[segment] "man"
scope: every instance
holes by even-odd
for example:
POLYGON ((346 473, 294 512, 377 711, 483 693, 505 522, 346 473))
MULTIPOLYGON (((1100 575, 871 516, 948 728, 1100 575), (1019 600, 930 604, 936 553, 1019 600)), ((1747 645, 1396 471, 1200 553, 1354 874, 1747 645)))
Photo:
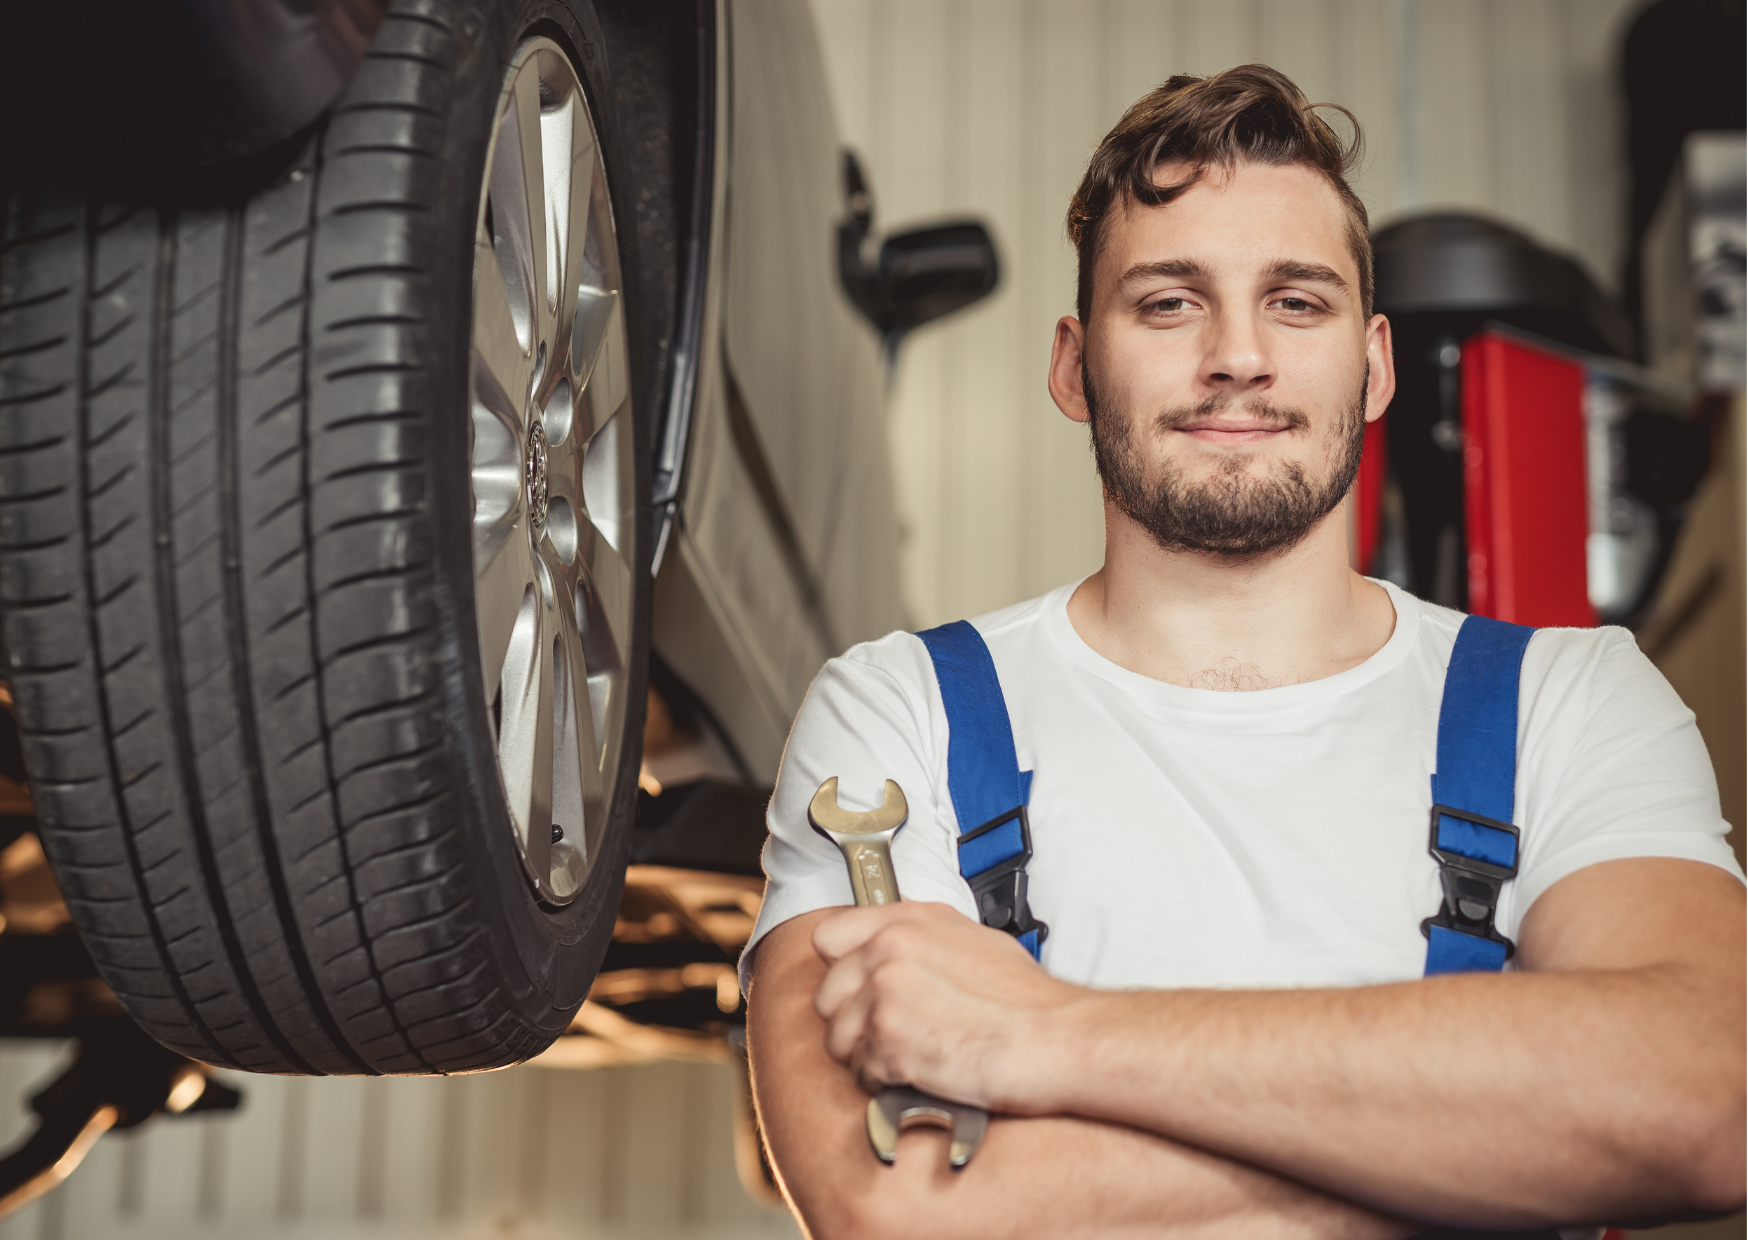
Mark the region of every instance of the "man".
POLYGON ((1282 74, 1252 65, 1206 79, 1174 78, 1133 106, 1095 154, 1068 217, 1080 260, 1078 315, 1058 322, 1047 384, 1064 414, 1090 424, 1107 512, 1105 566, 1083 581, 974 622, 996 668, 1029 792, 1031 911, 1050 927, 1040 967, 1012 936, 984 926, 954 858, 959 823, 948 787, 949 722, 925 644, 906 633, 857 647, 823 669, 796 721, 770 811, 769 894, 746 964, 755 1096, 782 1186, 813 1236, 1194 1235, 1400 1237, 1438 1225, 1499 1230, 1564 1227, 1726 1213, 1744 1200, 1743 895, 1706 755, 1689 713, 1622 630, 1544 630, 1530 640, 1521 666, 1514 820, 1522 829, 1520 870, 1499 896, 1496 925, 1517 947, 1508 971, 1429 976, 1420 922, 1440 908, 1440 874, 1426 847, 1441 695, 1461 617, 1350 571, 1344 507, 1365 421, 1382 415, 1395 388, 1388 321, 1372 313, 1366 214, 1344 179, 1354 158, 1282 74), (885 778, 901 784, 911 811, 892 853, 906 903, 852 911, 841 855, 808 828, 806 802, 830 775, 849 807, 875 805, 885 778), (964 1171, 949 1172, 938 1131, 906 1134, 894 1167, 876 1162, 862 1129, 867 1092, 900 1081, 995 1113, 986 1142, 964 1171))

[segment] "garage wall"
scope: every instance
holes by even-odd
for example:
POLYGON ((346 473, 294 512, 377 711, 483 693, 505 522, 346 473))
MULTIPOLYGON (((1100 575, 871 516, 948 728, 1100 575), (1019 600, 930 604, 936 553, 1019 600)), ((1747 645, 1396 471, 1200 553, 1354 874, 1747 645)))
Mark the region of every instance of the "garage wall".
POLYGON ((1006 265, 1002 288, 991 300, 907 343, 894 378, 892 430, 905 535, 902 566, 915 623, 931 624, 1016 602, 1097 567, 1102 557, 1102 517, 1085 432, 1060 417, 1043 388, 1053 322, 1072 310, 1074 265, 1061 217, 1091 149, 1131 101, 1174 72, 1205 73, 1256 59, 1290 73, 1313 99, 1342 102, 1366 128, 1369 155, 1358 188, 1376 223, 1423 208, 1457 205, 1484 209, 1579 257, 1606 287, 1616 282, 1625 198, 1613 64, 1621 33, 1642 0, 813 0, 844 139, 863 154, 883 226, 951 213, 976 212, 992 224, 1006 265))
MULTIPOLYGON (((735 1174, 733 1143, 734 1072, 726 1063, 658 1063, 582 1071, 528 1066, 459 1078, 298 1078, 221 1074, 245 1094, 241 1110, 152 1120, 136 1131, 104 1136, 65 1186, 0 1222, 0 1240, 483 1240, 795 1240, 799 1233, 787 1212, 766 1209, 748 1200, 735 1174)), ((0 1046, 0 1149, 8 1148, 32 1126, 24 1101, 63 1070, 70 1049, 60 1043, 12 1042, 0 1046)))

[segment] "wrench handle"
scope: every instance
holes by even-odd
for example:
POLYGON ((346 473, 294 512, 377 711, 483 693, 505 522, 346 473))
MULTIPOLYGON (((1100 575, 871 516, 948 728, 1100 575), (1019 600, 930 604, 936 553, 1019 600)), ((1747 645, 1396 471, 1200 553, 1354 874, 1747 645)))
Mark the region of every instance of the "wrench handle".
POLYGON ((883 905, 894 903, 901 899, 890 854, 889 839, 884 836, 871 836, 865 839, 839 839, 839 845, 847 864, 855 901, 858 906, 883 905))

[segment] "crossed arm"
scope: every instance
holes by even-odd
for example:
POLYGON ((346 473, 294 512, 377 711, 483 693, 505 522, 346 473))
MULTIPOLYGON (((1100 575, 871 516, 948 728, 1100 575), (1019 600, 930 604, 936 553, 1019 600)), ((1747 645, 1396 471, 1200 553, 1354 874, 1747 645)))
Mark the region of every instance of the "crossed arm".
POLYGON ((1399 1237, 1432 1223, 1498 1228, 1664 1219, 1731 1211, 1744 1200, 1744 978, 1742 886, 1727 874, 1693 862, 1646 860, 1604 863, 1568 877, 1537 900, 1522 929, 1518 973, 1458 976, 1351 990, 1256 992, 1102 992, 1052 980, 1012 941, 939 906, 916 904, 810 914, 777 928, 758 947, 748 1031, 760 1114, 783 1185, 813 1236, 1197 1235, 1399 1237), (895 1168, 874 1161, 861 1126, 867 1088, 900 1081, 1000 1112, 975 1160, 961 1173, 947 1170, 943 1138, 927 1130, 904 1136, 895 1168))

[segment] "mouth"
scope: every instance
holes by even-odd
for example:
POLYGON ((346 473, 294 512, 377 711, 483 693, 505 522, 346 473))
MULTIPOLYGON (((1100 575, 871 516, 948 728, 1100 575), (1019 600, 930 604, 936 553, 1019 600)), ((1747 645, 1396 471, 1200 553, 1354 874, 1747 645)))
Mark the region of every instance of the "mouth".
POLYGON ((1265 442, 1292 429, 1290 425, 1276 421, 1200 419, 1172 428, 1203 443, 1224 446, 1240 446, 1265 442))

